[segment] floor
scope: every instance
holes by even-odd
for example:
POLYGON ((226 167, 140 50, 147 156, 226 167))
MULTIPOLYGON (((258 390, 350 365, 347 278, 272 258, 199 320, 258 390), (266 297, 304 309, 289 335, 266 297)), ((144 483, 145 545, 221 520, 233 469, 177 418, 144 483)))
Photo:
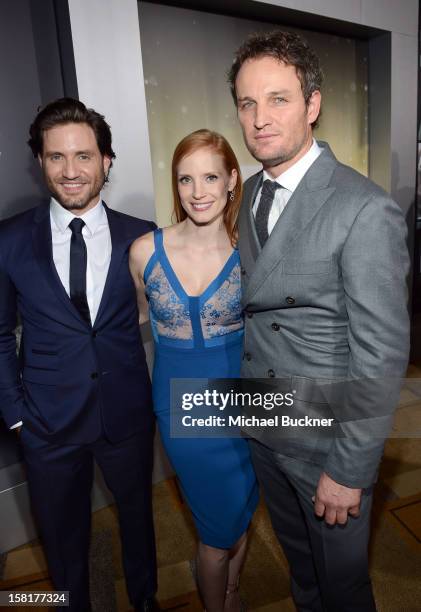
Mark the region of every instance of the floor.
MULTIPOLYGON (((379 612, 419 612, 421 597, 421 367, 410 366, 391 437, 387 442, 375 496, 371 548, 371 573, 379 612)), ((202 610, 190 571, 189 561, 194 555, 195 537, 193 524, 188 510, 180 497, 175 481, 170 479, 154 485, 154 509, 157 538, 159 577, 158 599, 164 609, 186 612, 198 612, 202 610)), ((261 501, 251 527, 248 556, 242 575, 241 594, 248 604, 250 612, 289 612, 295 610, 289 592, 287 563, 273 535, 264 502, 261 501)), ((94 612, 125 612, 131 609, 128 600, 123 577, 117 521, 114 507, 110 506, 95 513, 93 519, 91 562, 91 586, 94 612)), ((38 540, 7 553, 0 588, 20 591, 51 589, 42 548, 38 540)), ((32 609, 48 610, 41 607, 32 609)))

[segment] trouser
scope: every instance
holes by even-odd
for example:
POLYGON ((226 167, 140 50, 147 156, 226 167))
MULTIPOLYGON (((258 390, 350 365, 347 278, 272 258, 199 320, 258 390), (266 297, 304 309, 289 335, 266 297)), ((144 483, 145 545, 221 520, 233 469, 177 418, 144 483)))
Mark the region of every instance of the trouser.
POLYGON ((118 512, 124 569, 129 597, 133 606, 140 606, 144 599, 153 595, 157 589, 156 574, 156 559, 151 497, 152 490, 153 433, 136 434, 116 444, 111 444, 105 437, 86 445, 55 445, 41 439, 23 427, 21 435, 33 512, 39 527, 53 584, 55 590, 70 590, 70 607, 61 609, 77 612, 84 612, 90 609, 88 560, 91 522, 91 496, 95 459, 103 474, 105 482, 113 494, 118 512))
POLYGON ((315 494, 322 467, 277 453, 253 439, 250 443, 253 463, 264 494, 274 530, 287 558, 290 567, 292 596, 299 612, 372 612, 376 610, 368 569, 368 546, 372 497, 372 490, 363 491, 359 518, 348 517, 347 525, 328 526, 324 520, 315 516, 312 498, 315 494))

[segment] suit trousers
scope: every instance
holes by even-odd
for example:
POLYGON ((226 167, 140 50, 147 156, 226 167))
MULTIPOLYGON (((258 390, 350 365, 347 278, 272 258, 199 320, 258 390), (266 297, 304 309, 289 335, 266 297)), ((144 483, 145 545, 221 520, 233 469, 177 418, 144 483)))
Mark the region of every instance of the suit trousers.
POLYGON ((153 448, 153 432, 134 435, 116 444, 111 444, 105 437, 86 445, 55 445, 39 438, 23 426, 21 435, 32 507, 42 538, 52 581, 56 590, 70 590, 70 606, 62 609, 74 612, 84 612, 90 609, 89 596, 89 569, 88 564, 91 521, 91 495, 95 460, 101 469, 106 483, 114 496, 118 512, 124 569, 128 593, 132 605, 140 607, 143 600, 154 595, 157 587, 155 544, 151 503, 153 448))
POLYGON ((290 568, 292 596, 299 612, 372 612, 376 610, 368 569, 368 546, 372 497, 372 489, 363 491, 359 518, 349 517, 346 525, 330 526, 315 515, 312 501, 323 467, 280 454, 254 440, 250 440, 252 459, 259 482, 262 487, 274 530, 287 558, 290 568))

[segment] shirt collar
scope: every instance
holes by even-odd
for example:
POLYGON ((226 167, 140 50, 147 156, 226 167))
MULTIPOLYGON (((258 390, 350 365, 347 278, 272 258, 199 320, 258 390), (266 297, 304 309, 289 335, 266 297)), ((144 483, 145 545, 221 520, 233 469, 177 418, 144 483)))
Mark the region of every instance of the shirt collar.
POLYGON ((86 212, 78 217, 71 212, 60 205, 56 199, 52 197, 50 201, 50 213, 58 229, 63 233, 67 231, 69 223, 75 218, 81 218, 85 223, 89 235, 92 236, 98 228, 100 224, 102 224, 106 218, 106 214, 100 198, 97 204, 86 212))
POLYGON ((318 144, 314 138, 312 145, 308 151, 295 163, 289 168, 275 179, 268 174, 264 169, 263 174, 263 181, 267 179, 278 182, 283 187, 292 192, 294 192, 300 182, 307 171, 313 163, 322 152, 322 148, 318 144))

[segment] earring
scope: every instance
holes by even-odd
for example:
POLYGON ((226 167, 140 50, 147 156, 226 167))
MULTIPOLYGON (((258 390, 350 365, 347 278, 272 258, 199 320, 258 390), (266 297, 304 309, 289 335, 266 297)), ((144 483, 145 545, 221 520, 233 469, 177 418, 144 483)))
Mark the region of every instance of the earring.
POLYGON ((235 187, 230 193, 229 199, 231 200, 229 201, 234 201, 235 195, 235 187))

